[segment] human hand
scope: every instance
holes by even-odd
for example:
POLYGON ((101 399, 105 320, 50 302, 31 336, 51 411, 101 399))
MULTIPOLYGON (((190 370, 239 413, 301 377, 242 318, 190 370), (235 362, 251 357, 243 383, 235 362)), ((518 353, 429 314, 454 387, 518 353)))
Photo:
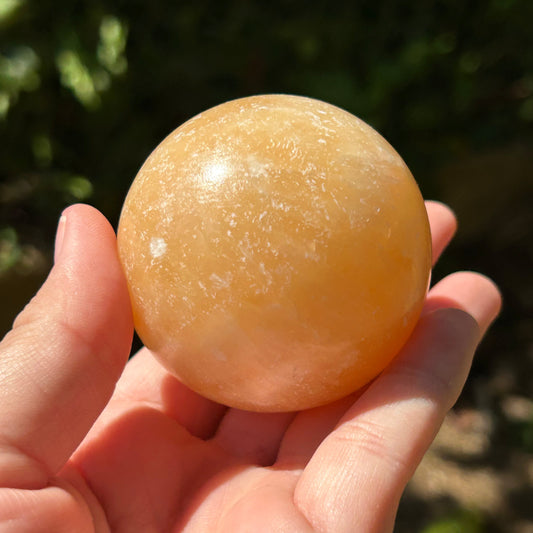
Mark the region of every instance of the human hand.
MULTIPOLYGON (((62 533, 241 532, 391 532, 400 495, 463 386, 475 350, 484 332, 500 310, 500 295, 492 282, 479 274, 463 272, 450 275, 430 290, 422 317, 409 341, 388 368, 363 390, 330 405, 296 413, 253 413, 226 408, 203 398, 181 385, 144 348, 126 364, 132 337, 132 319, 125 281, 119 264, 113 230, 101 214, 86 205, 67 208, 58 230, 55 264, 47 280, 0 345, 0 532, 62 533)), ((454 217, 445 206, 428 201, 435 261, 456 230, 454 217)))

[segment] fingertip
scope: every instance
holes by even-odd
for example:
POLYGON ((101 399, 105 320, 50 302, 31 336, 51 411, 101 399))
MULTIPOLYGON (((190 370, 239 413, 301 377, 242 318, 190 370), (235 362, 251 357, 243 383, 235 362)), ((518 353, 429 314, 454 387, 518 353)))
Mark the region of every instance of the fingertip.
POLYGON ((64 237, 66 222, 66 215, 62 214, 59 219, 57 228, 56 232, 54 252, 54 264, 58 262, 61 256, 61 253, 64 237))
POLYGON ((100 248, 106 247, 111 249, 116 248, 114 243, 115 239, 115 232, 108 220, 98 209, 86 204, 73 204, 65 209, 61 214, 58 230, 60 233, 60 243, 61 251, 67 247, 65 245, 68 241, 68 246, 76 245, 88 238, 95 238, 99 240, 100 248), (113 246, 109 247, 110 241, 113 246))
POLYGON ((427 210, 446 218, 451 221, 457 224, 457 219, 455 213, 451 207, 443 202, 435 200, 425 200, 426 208, 427 210))
POLYGON ((432 338, 438 338, 441 333, 440 344, 445 345, 447 340, 455 345, 472 347, 472 352, 479 341, 480 333, 480 326, 478 320, 469 312, 463 308, 450 306, 438 308, 424 316, 424 326, 432 332, 432 338))
POLYGON ((437 201, 429 200, 425 202, 432 235, 432 261, 434 265, 455 234, 458 226, 457 219, 451 208, 445 204, 437 201))
POLYGON ((113 331, 111 345, 123 344, 123 340, 133 336, 133 322, 128 291, 124 274, 118 256, 115 231, 105 216, 95 208, 86 204, 75 204, 68 207, 61 216, 65 218, 64 234, 61 250, 65 263, 65 267, 68 271, 76 272, 76 279, 71 280, 72 285, 79 287, 78 291, 87 293, 85 299, 78 298, 78 303, 83 306, 91 305, 100 310, 102 337, 109 337, 111 323, 113 331), (114 341, 114 339, 121 339, 120 343, 114 341))
POLYGON ((74 242, 78 241, 80 237, 84 238, 88 233, 95 234, 99 237, 106 239, 113 235, 114 237, 114 231, 104 215, 95 208, 87 204, 73 204, 64 209, 60 216, 56 232, 54 252, 54 265, 62 260, 65 250, 70 248, 73 244, 71 237, 75 236, 74 242))
POLYGON ((460 271, 449 275, 437 283, 429 292, 424 312, 428 312, 436 309, 449 307, 461 309, 471 315, 478 324, 482 336, 501 312, 502 302, 502 296, 498 287, 492 279, 480 273, 469 271, 460 271))

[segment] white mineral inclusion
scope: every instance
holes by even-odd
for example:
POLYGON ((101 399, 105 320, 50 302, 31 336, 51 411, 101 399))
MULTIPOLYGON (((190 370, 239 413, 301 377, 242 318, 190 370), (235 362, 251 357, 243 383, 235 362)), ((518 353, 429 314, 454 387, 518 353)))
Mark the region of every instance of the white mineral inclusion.
POLYGON ((167 249, 167 244, 163 238, 159 238, 153 237, 150 242, 150 252, 153 258, 158 258, 164 255, 167 249))
POLYGON ((248 169, 252 176, 260 176, 264 175, 268 172, 270 165, 268 161, 261 161, 255 154, 251 154, 246 157, 248 169))

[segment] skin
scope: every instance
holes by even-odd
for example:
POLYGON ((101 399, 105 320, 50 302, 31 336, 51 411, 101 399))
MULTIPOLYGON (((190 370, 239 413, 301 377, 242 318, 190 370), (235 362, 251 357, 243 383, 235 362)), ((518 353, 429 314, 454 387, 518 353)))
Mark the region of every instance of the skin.
MULTIPOLYGON (((90 533, 155 532, 382 532, 391 531, 401 494, 464 385, 477 344, 500 310, 501 296, 493 283, 481 274, 458 271, 431 288, 422 316, 410 340, 383 374, 363 390, 327 406, 297 413, 267 414, 227 409, 195 394, 176 381, 143 349, 126 364, 132 337, 132 321, 126 286, 118 261, 114 231, 104 217, 90 206, 76 205, 66 209, 60 221, 56 243, 55 264, 45 284, 17 319, 0 348, 0 532, 67 532, 90 533)), ((452 212, 441 203, 427 202, 435 261, 449 242, 457 226, 452 212)))

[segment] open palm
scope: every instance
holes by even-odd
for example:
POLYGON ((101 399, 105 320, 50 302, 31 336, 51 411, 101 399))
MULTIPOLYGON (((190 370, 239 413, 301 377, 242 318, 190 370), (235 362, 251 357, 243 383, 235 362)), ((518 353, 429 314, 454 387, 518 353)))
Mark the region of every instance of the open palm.
MULTIPOLYGON (((401 493, 463 386, 475 348, 499 309, 500 297, 492 282, 477 273, 455 273, 431 288, 425 310, 409 342, 386 370, 369 387, 333 404, 297 413, 254 413, 222 407, 192 392, 165 371, 144 348, 126 364, 133 331, 126 286, 117 258, 114 232, 102 215, 86 205, 68 208, 58 230, 55 265, 43 288, 20 316, 0 347, 0 532, 152 533, 173 532, 344 532, 391 531, 401 493)), ((456 220, 442 204, 428 202, 435 260, 453 235, 456 220)))

